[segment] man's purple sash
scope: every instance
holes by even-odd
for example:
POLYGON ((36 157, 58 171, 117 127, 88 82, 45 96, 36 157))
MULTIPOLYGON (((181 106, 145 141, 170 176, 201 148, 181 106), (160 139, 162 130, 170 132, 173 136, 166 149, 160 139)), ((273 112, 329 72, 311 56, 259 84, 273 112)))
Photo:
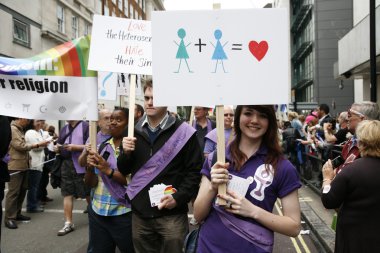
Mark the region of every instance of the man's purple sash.
MULTIPOLYGON (((67 137, 64 144, 71 144, 84 145, 83 140, 83 122, 79 122, 78 124, 79 124, 73 131, 70 136, 67 137)), ((72 159, 75 169, 78 174, 84 174, 85 172, 85 168, 79 165, 79 161, 78 160, 81 153, 80 151, 72 151, 71 154, 72 159)), ((69 132, 69 126, 67 126, 66 133, 67 135, 69 132)))
MULTIPOLYGON (((225 138, 225 142, 226 146, 232 141, 233 137, 233 135, 232 128, 228 129, 226 129, 224 130, 225 138)), ((214 142, 215 143, 217 143, 217 133, 216 129, 214 129, 206 135, 205 138, 207 138, 214 142)))
MULTIPOLYGON (((207 133, 211 132, 212 130, 212 125, 211 120, 207 118, 207 133)), ((193 123, 193 128, 196 129, 197 122, 195 119, 193 123)))
POLYGON ((127 193, 130 200, 131 200, 144 188, 156 177, 161 173, 180 151, 185 145, 192 135, 194 134, 195 130, 186 123, 182 123, 177 129, 174 133, 164 145, 135 173, 130 184, 128 185, 127 189, 127 193))
POLYGON ((259 247, 267 252, 273 252, 273 246, 274 240, 273 231, 267 229, 263 227, 239 218, 233 215, 228 213, 220 207, 214 204, 214 209, 216 210, 219 217, 224 225, 233 232, 242 238, 248 241, 258 247, 259 247))
MULTIPOLYGON (((107 188, 113 198, 121 205, 128 207, 130 207, 130 203, 125 199, 125 192, 127 188, 127 187, 113 180, 108 178, 105 174, 101 173, 100 174, 103 182, 107 188)), ((105 151, 108 151, 110 154, 107 160, 111 168, 117 171, 117 161, 114 154, 114 151, 110 144, 107 144, 105 148, 102 151, 100 155, 103 155, 105 151)))

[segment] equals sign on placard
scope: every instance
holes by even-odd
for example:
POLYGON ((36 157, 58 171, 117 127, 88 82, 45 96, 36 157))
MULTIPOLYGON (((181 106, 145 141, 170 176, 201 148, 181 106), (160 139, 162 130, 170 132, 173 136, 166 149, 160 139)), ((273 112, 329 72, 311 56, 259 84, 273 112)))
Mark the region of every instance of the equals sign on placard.
POLYGON ((232 44, 232 50, 242 50, 242 44, 232 44))

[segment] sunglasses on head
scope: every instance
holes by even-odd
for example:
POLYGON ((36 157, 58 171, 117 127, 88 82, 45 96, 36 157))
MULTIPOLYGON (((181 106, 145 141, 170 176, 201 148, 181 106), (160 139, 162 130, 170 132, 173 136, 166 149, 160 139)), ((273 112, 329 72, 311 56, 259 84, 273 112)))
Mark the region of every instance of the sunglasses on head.
POLYGON ((362 118, 365 118, 365 115, 357 111, 350 108, 349 110, 348 108, 348 116, 351 117, 352 115, 353 114, 358 116, 362 118))

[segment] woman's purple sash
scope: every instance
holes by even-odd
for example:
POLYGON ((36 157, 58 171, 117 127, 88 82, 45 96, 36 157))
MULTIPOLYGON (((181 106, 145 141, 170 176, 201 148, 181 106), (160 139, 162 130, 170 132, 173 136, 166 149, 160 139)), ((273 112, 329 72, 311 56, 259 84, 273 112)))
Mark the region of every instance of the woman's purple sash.
MULTIPOLYGON (((130 203, 125 199, 125 194, 127 187, 113 180, 108 178, 105 174, 101 173, 100 174, 103 182, 107 188, 113 198, 121 205, 128 207, 130 207, 130 203)), ((107 160, 111 168, 117 171, 117 161, 114 154, 114 151, 110 144, 107 144, 105 148, 102 151, 100 155, 103 155, 105 151, 108 151, 110 154, 107 160)))
POLYGON ((216 211, 223 224, 234 233, 258 247, 268 252, 273 252, 273 246, 274 240, 273 231, 270 230, 263 227, 239 218, 233 215, 228 213, 220 207, 214 204, 214 208, 216 211))
POLYGON ((135 173, 130 184, 128 185, 127 189, 127 193, 130 201, 156 177, 161 173, 180 151, 185 145, 192 135, 194 134, 195 130, 186 123, 182 123, 164 145, 135 173))

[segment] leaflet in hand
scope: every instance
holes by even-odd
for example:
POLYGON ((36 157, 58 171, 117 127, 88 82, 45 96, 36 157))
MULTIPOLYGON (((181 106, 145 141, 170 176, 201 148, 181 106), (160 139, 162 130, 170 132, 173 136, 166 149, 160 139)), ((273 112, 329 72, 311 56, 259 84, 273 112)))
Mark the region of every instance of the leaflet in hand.
POLYGON ((148 191, 151 204, 152 207, 158 206, 161 202, 161 198, 165 196, 164 195, 172 194, 176 192, 177 190, 170 185, 166 185, 161 183, 162 184, 159 184, 155 185, 148 190, 150 191, 148 191))
POLYGON ((227 189, 234 192, 239 195, 244 197, 246 194, 248 190, 249 185, 253 182, 253 177, 243 178, 235 175, 229 174, 229 180, 227 184, 227 189))

